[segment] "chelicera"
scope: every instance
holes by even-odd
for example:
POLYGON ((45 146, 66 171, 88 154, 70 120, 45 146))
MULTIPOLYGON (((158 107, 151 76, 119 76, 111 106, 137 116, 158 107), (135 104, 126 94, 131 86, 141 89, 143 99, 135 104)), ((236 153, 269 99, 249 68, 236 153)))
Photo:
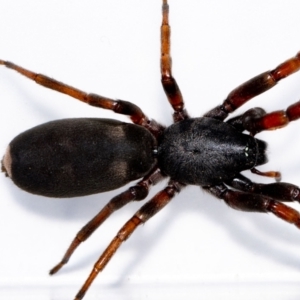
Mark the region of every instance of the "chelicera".
POLYGON ((266 150, 267 146, 265 142, 254 137, 258 132, 280 128, 300 118, 300 102, 291 105, 285 110, 267 113, 261 108, 253 108, 233 118, 227 118, 233 112, 249 100, 275 86, 279 81, 300 69, 300 53, 270 71, 265 72, 249 80, 230 92, 222 104, 214 108, 199 118, 190 118, 184 106, 184 101, 176 81, 172 74, 170 50, 170 28, 168 20, 169 9, 167 0, 163 0, 161 34, 161 80, 166 96, 174 111, 173 116, 174 124, 166 128, 155 121, 148 118, 141 109, 132 103, 121 100, 114 100, 94 94, 89 94, 43 75, 32 72, 8 61, 0 60, 0 64, 16 71, 39 84, 70 96, 93 106, 111 110, 117 113, 130 116, 132 123, 126 123, 110 119, 93 119, 89 118, 56 120, 33 128, 18 135, 9 145, 2 161, 2 170, 21 188, 31 193, 51 197, 73 197, 94 194, 116 189, 134 180, 141 179, 137 183, 110 200, 97 215, 78 232, 61 261, 49 273, 53 274, 66 264, 77 247, 84 241, 115 211, 132 201, 139 201, 146 198, 150 187, 166 177, 170 178, 167 186, 142 206, 120 230, 96 263, 90 275, 76 296, 76 299, 82 299, 94 279, 103 269, 120 246, 135 230, 138 226, 146 222, 167 204, 187 185, 197 185, 216 197, 223 200, 232 208, 244 211, 259 212, 269 212, 286 221, 300 228, 300 213, 281 202, 300 201, 300 188, 292 184, 280 182, 280 172, 260 172, 257 167, 267 162, 266 150), (256 174, 275 178, 276 182, 269 184, 254 183, 240 173, 245 170, 250 170, 256 174))

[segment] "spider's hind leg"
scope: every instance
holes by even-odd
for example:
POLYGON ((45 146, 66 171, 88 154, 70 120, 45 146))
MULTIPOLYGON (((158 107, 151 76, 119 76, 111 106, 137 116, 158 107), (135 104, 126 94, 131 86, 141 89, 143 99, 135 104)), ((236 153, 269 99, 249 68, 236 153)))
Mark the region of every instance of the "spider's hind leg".
POLYGON ((149 189, 152 186, 161 181, 164 177, 156 166, 150 173, 135 185, 111 199, 101 210, 96 216, 92 219, 78 232, 68 248, 65 254, 60 262, 54 267, 49 271, 50 275, 52 275, 59 271, 69 260, 72 255, 79 245, 90 237, 93 232, 113 213, 121 208, 130 202, 143 200, 147 197, 149 189))
POLYGON ((161 132, 163 130, 163 126, 159 124, 155 121, 148 118, 138 106, 128 101, 120 100, 119 99, 115 100, 95 94, 91 93, 87 93, 76 88, 61 82, 42 74, 36 73, 22 67, 11 62, 2 60, 0 58, 0 64, 21 74, 29 79, 34 81, 38 84, 45 87, 65 94, 76 99, 95 107, 111 110, 116 113, 117 113, 129 116, 133 123, 140 125, 148 129, 153 135, 157 137, 161 132))
POLYGON ((115 253, 125 240, 126 241, 129 237, 140 225, 145 223, 170 202, 175 195, 185 186, 175 181, 170 180, 167 187, 162 190, 156 194, 153 198, 144 204, 123 227, 119 230, 117 234, 95 264, 93 269, 86 281, 74 299, 81 300, 97 275, 102 271, 115 253))

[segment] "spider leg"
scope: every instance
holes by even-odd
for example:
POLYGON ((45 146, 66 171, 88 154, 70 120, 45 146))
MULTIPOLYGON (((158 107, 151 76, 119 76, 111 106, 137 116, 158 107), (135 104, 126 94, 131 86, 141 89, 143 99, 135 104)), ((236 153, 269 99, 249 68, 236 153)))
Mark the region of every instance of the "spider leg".
POLYGON ((286 110, 275 111, 270 113, 266 113, 263 109, 259 108, 253 108, 247 111, 242 115, 238 116, 227 121, 230 124, 234 126, 241 131, 246 130, 250 132, 253 136, 262 131, 267 130, 274 130, 286 126, 289 122, 294 121, 300 118, 300 101, 299 101, 289 106, 286 110))
POLYGON ((149 120, 148 118, 139 107, 132 103, 127 101, 121 100, 115 100, 95 94, 90 93, 90 94, 84 92, 78 89, 58 81, 42 74, 35 73, 11 62, 0 60, 0 64, 14 70, 28 78, 43 86, 59 92, 70 96, 83 102, 93 106, 105 109, 108 109, 120 114, 127 115, 130 117, 133 123, 146 127, 150 132, 157 136, 160 134, 163 129, 164 128, 153 120, 149 120))
POLYGON ((146 203, 136 212, 132 218, 127 221, 114 238, 95 264, 93 269, 86 281, 76 296, 74 300, 79 300, 83 298, 86 292, 96 277, 104 268, 110 260, 114 254, 121 245, 133 232, 139 225, 143 224, 151 218, 167 204, 168 204, 175 194, 179 192, 183 186, 177 182, 171 180, 166 188, 159 192, 150 200, 146 203))
MULTIPOLYGON (((296 56, 284 62, 278 66, 274 69, 270 71, 265 72, 257 76, 242 84, 229 93, 229 94, 222 104, 216 107, 210 111, 205 114, 206 117, 210 117, 219 119, 224 120, 228 115, 228 114, 233 112, 249 100, 258 95, 268 90, 274 86, 282 79, 300 70, 300 51, 296 55, 296 56)), ((273 119, 278 121, 279 117, 273 117, 273 119)))
POLYGON ((170 103, 174 110, 173 117, 175 123, 182 120, 188 118, 188 114, 184 108, 184 101, 181 92, 177 83, 175 79, 172 75, 172 61, 170 51, 171 44, 170 39, 171 31, 168 18, 169 16, 169 6, 167 0, 163 0, 162 12, 163 18, 162 17, 161 34, 161 81, 166 95, 170 103))
POLYGON ((240 174, 238 174, 235 178, 225 183, 230 186, 241 191, 262 195, 276 199, 280 201, 289 202, 297 201, 300 202, 300 189, 299 187, 289 183, 279 182, 269 184, 265 184, 255 183, 246 177, 240 174))
MULTIPOLYGON (((230 190, 223 184, 204 188, 218 198, 224 200, 231 208, 243 211, 254 212, 261 212, 265 213, 270 212, 281 219, 294 225, 300 229, 300 213, 292 208, 274 199, 274 198, 263 195, 237 191, 230 190)), ((278 182, 277 190, 280 185, 278 182)))
POLYGON ((145 177, 135 185, 111 199, 101 210, 96 216, 92 219, 79 231, 67 250, 61 261, 54 267, 49 271, 50 275, 54 274, 62 268, 69 260, 71 256, 80 244, 89 238, 94 231, 114 212, 127 204, 132 201, 138 201, 142 200, 146 198, 148 194, 150 186, 154 185, 160 181, 164 178, 157 166, 150 174, 145 177))
POLYGON ((242 114, 232 118, 226 120, 226 124, 227 123, 235 127, 238 131, 242 132, 246 130, 244 120, 248 120, 247 121, 249 124, 249 119, 254 120, 260 118, 266 114, 265 110, 259 107, 255 107, 257 108, 252 108, 248 110, 242 114))

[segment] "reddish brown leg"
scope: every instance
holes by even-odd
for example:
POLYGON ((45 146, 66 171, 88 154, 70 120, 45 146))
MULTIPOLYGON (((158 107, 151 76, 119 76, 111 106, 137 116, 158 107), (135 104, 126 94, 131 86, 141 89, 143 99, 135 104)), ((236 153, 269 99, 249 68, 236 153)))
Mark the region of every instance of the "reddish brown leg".
MULTIPOLYGON (((249 100, 258 95, 268 90, 274 86, 282 79, 296 72, 300 69, 300 52, 298 52, 296 56, 282 63, 278 67, 273 70, 265 72, 255 77, 244 83, 229 93, 227 97, 224 101, 222 105, 218 106, 205 114, 205 116, 219 119, 224 120, 227 116, 245 103, 249 100)), ((291 115, 291 117, 295 116, 299 117, 299 104, 298 107, 294 108, 289 107, 288 110, 291 115)), ((279 116, 274 117, 270 117, 269 120, 276 120, 276 124, 280 123, 278 120, 282 118, 279 116)), ((274 125, 266 125, 267 127, 274 125)))
POLYGON ((146 222, 167 204, 174 197, 177 192, 179 192, 182 186, 178 182, 170 181, 167 187, 154 196, 152 199, 142 206, 130 220, 121 228, 117 234, 95 264, 93 269, 91 273, 86 281, 83 286, 78 293, 75 298, 77 300, 82 299, 95 278, 104 268, 110 260, 114 254, 121 245, 133 232, 138 226, 146 222))
POLYGON ((79 231, 67 250, 60 263, 50 270, 50 274, 53 275, 63 267, 69 260, 71 256, 80 244, 89 238, 94 231, 109 217, 112 213, 121 208, 128 203, 132 201, 139 201, 144 199, 148 196, 149 187, 155 184, 160 181, 164 178, 158 168, 155 168, 149 175, 144 178, 134 186, 131 187, 125 191, 111 199, 92 220, 91 220, 79 231))
POLYGON ((286 202, 296 201, 300 202, 300 188, 292 184, 283 182, 279 183, 264 184, 256 183, 252 182, 251 180, 240 174, 236 178, 226 183, 230 186, 236 189, 246 192, 267 196, 276 199, 280 201, 288 201, 286 202))
POLYGON ((256 135, 258 133, 264 130, 274 130, 286 126, 289 122, 294 121, 300 118, 300 101, 299 101, 289 106, 286 110, 276 111, 270 113, 266 113, 262 108, 256 107, 258 108, 253 108, 247 111, 242 115, 233 118, 228 120, 227 123, 231 124, 231 125, 236 127, 240 131, 246 130, 250 132, 252 136, 256 135))
POLYGON ((149 120, 139 107, 132 103, 127 101, 121 100, 115 100, 98 95, 94 94, 89 94, 51 78, 42 74, 38 74, 23 68, 10 62, 6 61, 0 60, 0 65, 4 65, 8 68, 12 69, 18 72, 28 78, 43 86, 57 91, 68 95, 90 105, 105 109, 108 109, 120 114, 128 115, 134 123, 146 127, 150 131, 156 136, 157 136, 162 132, 163 128, 160 124, 157 123, 153 120, 149 120))
POLYGON ((161 28, 161 79, 164 90, 169 101, 174 110, 173 118, 175 123, 188 117, 186 110, 184 108, 184 103, 182 95, 177 83, 175 79, 172 75, 172 61, 170 51, 170 36, 171 32, 168 18, 169 14, 169 6, 167 0, 163 0, 162 13, 163 16, 161 28))
POLYGON ((273 198, 257 194, 248 193, 230 190, 225 185, 221 184, 221 185, 206 188, 208 191, 218 198, 222 199, 231 207, 238 210, 252 212, 263 212, 265 213, 270 212, 285 221, 293 224, 300 229, 300 214, 295 210, 278 201, 274 200, 273 198))
POLYGON ((245 129, 249 131, 253 135, 254 135, 264 130, 274 130, 286 126, 289 122, 294 121, 300 118, 300 101, 299 101, 289 106, 286 110, 276 111, 270 113, 266 113, 259 116, 253 116, 244 117, 243 124, 245 129))

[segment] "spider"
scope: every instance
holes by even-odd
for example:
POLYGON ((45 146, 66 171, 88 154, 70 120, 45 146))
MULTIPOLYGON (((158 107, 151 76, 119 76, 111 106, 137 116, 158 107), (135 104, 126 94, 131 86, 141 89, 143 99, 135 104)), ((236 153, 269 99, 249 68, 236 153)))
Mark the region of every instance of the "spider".
POLYGON ((170 43, 169 7, 167 0, 163 0, 161 34, 161 82, 168 100, 173 109, 174 124, 167 128, 147 117, 140 108, 132 103, 121 100, 114 100, 94 94, 89 94, 43 75, 35 73, 8 61, 0 60, 0 64, 16 71, 41 85, 68 95, 93 106, 111 110, 117 113, 130 116, 132 124, 109 119, 95 119, 89 118, 57 120, 35 127, 20 134, 10 143, 2 161, 2 170, 17 186, 31 193, 51 197, 75 197, 113 190, 139 178, 138 182, 110 200, 97 215, 78 232, 62 259, 49 273, 54 274, 66 264, 79 245, 84 241, 115 211, 132 201, 144 200, 152 186, 166 177, 170 178, 166 187, 145 203, 119 231, 95 264, 90 275, 74 299, 82 299, 95 278, 104 268, 121 245, 135 230, 138 226, 146 222, 166 205, 187 185, 198 185, 214 196, 225 201, 232 208, 244 211, 272 213, 276 216, 300 228, 300 213, 281 202, 300 201, 300 189, 295 185, 280 182, 280 173, 275 171, 261 172, 256 167, 266 163, 266 143, 254 137, 258 132, 280 128, 300 117, 300 102, 290 105, 286 110, 267 113, 262 108, 253 108, 238 116, 229 119, 229 115, 249 100, 273 87, 276 83, 300 69, 300 53, 270 71, 265 72, 253 78, 231 91, 223 103, 206 113, 203 117, 191 118, 185 109, 183 98, 178 85, 172 74, 170 43), (249 170, 256 174, 275 178, 277 182, 269 184, 254 183, 240 173, 245 170, 249 170))

